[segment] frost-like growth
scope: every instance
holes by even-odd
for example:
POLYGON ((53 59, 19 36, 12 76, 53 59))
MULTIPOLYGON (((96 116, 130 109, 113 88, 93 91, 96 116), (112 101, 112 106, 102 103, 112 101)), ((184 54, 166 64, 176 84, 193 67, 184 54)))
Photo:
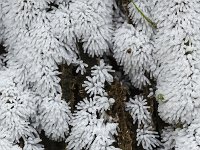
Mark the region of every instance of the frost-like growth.
POLYGON ((31 103, 34 98, 31 94, 27 92, 23 92, 13 87, 9 87, 11 88, 6 88, 5 90, 1 90, 1 94, 0 99, 1 103, 0 108, 0 115, 1 113, 0 120, 0 130, 6 129, 6 131, 9 131, 9 136, 12 140, 17 142, 22 137, 28 137, 32 136, 32 133, 37 133, 30 125, 29 119, 35 112, 36 111, 33 103, 31 103))
MULTIPOLYGON (((67 59, 69 57, 65 50, 66 49, 60 48, 60 43, 54 36, 52 32, 51 34, 49 22, 47 18, 44 23, 42 18, 38 18, 40 22, 34 25, 34 26, 31 31, 30 35, 32 39, 30 45, 32 49, 31 53, 32 55, 33 56, 28 59, 33 59, 32 62, 31 67, 33 68, 30 73, 30 80, 33 84, 33 90, 38 93, 42 95, 43 97, 48 96, 56 96, 56 95, 61 93, 61 88, 59 84, 60 80, 58 76, 56 75, 59 75, 57 64, 57 63, 61 63, 63 59, 67 59), (36 56, 38 57, 33 57, 36 56)), ((43 15, 48 15, 44 13, 43 15)))
MULTIPOLYGON (((13 146, 14 148, 13 143, 8 140, 4 138, 0 138, 0 149, 3 150, 10 150, 14 149, 13 146)), ((19 148, 18 146, 19 150, 22 150, 19 148)), ((16 149, 17 149, 17 148, 16 147, 16 149)))
MULTIPOLYGON (((113 137, 114 134, 117 134, 116 127, 117 129, 117 124, 115 123, 105 123, 104 124, 103 119, 94 119, 90 118, 90 121, 89 121, 87 126, 83 126, 82 128, 76 128, 76 130, 72 130, 72 131, 74 134, 75 135, 71 135, 67 140, 67 141, 70 140, 72 141, 68 143, 68 147, 69 149, 78 150, 81 148, 85 148, 89 150, 118 150, 120 149, 113 147, 115 146, 111 146, 115 141, 113 137), (79 131, 79 133, 75 133, 77 132, 78 129, 79 131)), ((75 129, 74 127, 73 129, 75 129)))
POLYGON ((135 124, 137 120, 139 126, 142 122, 142 124, 146 124, 146 123, 150 122, 150 112, 147 110, 151 107, 147 106, 146 98, 145 100, 143 97, 144 96, 137 96, 137 95, 133 98, 135 99, 130 98, 130 101, 126 103, 126 111, 130 111, 129 112, 133 119, 133 123, 135 124))
POLYGON ((162 136, 163 148, 160 150, 170 150, 174 148, 176 149, 174 150, 199 150, 200 148, 200 141, 199 143, 200 135, 200 130, 199 119, 195 119, 189 126, 185 125, 184 125, 182 129, 178 128, 177 129, 167 128, 163 130, 162 136))
POLYGON ((200 85, 199 87, 200 79, 200 71, 199 62, 200 54, 199 56, 200 31, 199 27, 200 21, 199 17, 200 13, 197 11, 200 7, 200 3, 196 0, 192 1, 186 0, 179 0, 171 1, 165 0, 163 1, 157 1, 154 10, 154 18, 157 23, 158 30, 154 38, 155 44, 154 57, 158 63, 156 74, 157 78, 157 97, 162 94, 162 101, 159 101, 159 108, 158 110, 160 115, 163 120, 169 123, 178 123, 180 122, 189 124, 195 118, 196 114, 196 110, 200 105, 199 101, 200 97, 199 95, 200 85))
MULTIPOLYGON (((171 123, 177 123, 180 121, 184 123, 186 123, 184 122, 190 123, 197 114, 195 110, 195 105, 194 101, 196 101, 196 98, 190 96, 196 91, 191 91, 193 90, 188 88, 193 88, 193 85, 189 84, 189 85, 183 88, 183 87, 173 81, 173 84, 171 80, 171 89, 166 89, 169 85, 165 83, 162 83, 158 85, 157 95, 158 98, 161 92, 163 96, 163 101, 159 101, 159 105, 158 110, 159 110, 159 114, 164 121, 171 123), (176 92, 177 94, 174 93, 176 92), (187 88, 187 92, 186 90, 187 88)), ((176 80, 177 82, 179 81, 177 80, 176 80)), ((181 74, 184 72, 180 73, 181 74)))
POLYGON ((83 47, 85 53, 86 51, 89 55, 94 56, 94 55, 98 56, 102 56, 104 52, 108 51, 111 44, 112 34, 112 14, 113 0, 73 0, 70 4, 69 9, 71 12, 70 16, 71 18, 71 24, 74 29, 75 34, 78 40, 82 41, 83 43, 83 47))
POLYGON ((15 72, 8 69, 4 69, 6 68, 0 70, 1 77, 0 84, 0 89, 1 91, 6 89, 7 88, 14 87, 15 85, 13 82, 13 76, 15 72))
POLYGON ((161 136, 162 140, 162 144, 163 148, 160 150, 170 150, 174 148, 175 146, 175 137, 176 133, 175 133, 173 128, 169 127, 168 127, 164 129, 163 128, 161 136))
POLYGON ((28 138, 25 142, 25 146, 24 144, 23 150, 44 150, 43 146, 41 144, 37 144, 42 141, 40 140, 42 139, 36 138, 35 139, 30 137, 31 138, 28 138))
POLYGON ((147 0, 131 0, 129 4, 128 5, 129 16, 132 20, 132 24, 127 24, 126 22, 114 32, 114 56, 119 64, 123 66, 123 71, 124 69, 125 74, 128 74, 134 86, 138 88, 142 88, 142 86, 147 86, 145 85, 150 84, 150 82, 147 76, 149 72, 150 73, 150 77, 152 77, 151 71, 154 71, 155 67, 153 58, 152 57, 153 45, 151 41, 151 39, 153 32, 154 24, 151 20, 150 17, 151 19, 152 3, 154 2, 147 0))
POLYGON ((7 0, 3 0, 2 5, 2 16, 3 14, 2 21, 5 28, 4 37, 4 42, 6 47, 11 50, 12 48, 13 47, 10 45, 16 44, 21 41, 21 38, 23 38, 23 35, 26 34, 29 29, 30 25, 31 27, 32 22, 36 21, 37 16, 41 13, 39 12, 42 11, 48 8, 48 3, 53 0, 39 0, 41 1, 35 0, 17 1, 7 0), (11 47, 7 47, 10 46, 11 46, 11 47))
MULTIPOLYGON (((70 63, 74 57, 73 51, 70 49, 68 45, 64 43, 62 39, 59 41, 57 36, 57 32, 60 28, 56 26, 60 23, 54 22, 49 22, 52 18, 52 14, 38 9, 36 10, 38 11, 36 16, 30 19, 29 24, 23 21, 28 19, 23 17, 29 17, 29 15, 33 15, 31 9, 32 7, 36 7, 30 4, 29 10, 26 15, 22 17, 23 20, 20 27, 14 27, 20 29, 20 31, 13 29, 11 30, 8 24, 5 29, 8 29, 9 33, 5 33, 5 45, 9 48, 9 52, 7 55, 7 65, 9 68, 16 69, 16 75, 14 80, 17 84, 21 84, 25 87, 29 86, 33 87, 34 91, 40 94, 44 97, 48 95, 54 96, 58 93, 62 93, 59 84, 60 79, 56 76, 59 74, 57 64, 62 63, 64 60, 70 63), (14 43, 13 37, 18 40, 14 43)), ((14 18, 8 19, 6 13, 5 19, 14 21, 15 14, 11 10, 7 12, 14 18)), ((6 11, 8 6, 6 5, 2 10, 6 11)), ((11 25, 13 23, 8 23, 11 25)))
POLYGON ((125 74, 128 74, 134 86, 140 88, 144 85, 149 84, 150 84, 149 80, 145 75, 146 71, 150 73, 152 66, 153 68, 153 62, 152 53, 153 47, 148 37, 143 33, 138 31, 130 24, 124 23, 120 28, 115 31, 114 38, 114 56, 119 64, 123 66, 123 70, 125 71, 125 74))
POLYGON ((99 66, 95 65, 92 69, 92 77, 87 76, 88 81, 84 82, 83 86, 89 95, 90 99, 86 98, 79 102, 76 106, 75 112, 72 117, 71 122, 72 129, 70 135, 66 141, 68 144, 67 148, 73 150, 85 149, 88 150, 120 150, 112 145, 115 142, 114 135, 117 135, 117 129, 118 123, 111 123, 112 118, 107 115, 106 111, 109 110, 115 101, 113 98, 107 98, 108 94, 107 94, 104 89, 105 84, 106 80, 109 83, 113 82, 113 77, 109 73, 113 71, 111 66, 105 64, 103 60, 100 60, 99 66))
POLYGON ((81 74, 82 76, 85 72, 86 74, 86 69, 88 66, 89 65, 85 63, 81 60, 77 60, 75 63, 76 66, 78 66, 76 70, 76 72, 77 74, 80 70, 81 74))
MULTIPOLYGON (((91 145, 90 149, 93 150, 121 150, 118 148, 113 147, 115 146, 111 146, 115 140, 113 136, 113 135, 117 135, 117 125, 119 124, 115 123, 103 123, 103 119, 99 119, 97 123, 95 123, 95 127, 93 131, 93 134, 95 134, 95 138, 92 144, 91 145)), ((94 136, 93 137, 94 139, 94 136)))
MULTIPOLYGON (((36 131, 30 127, 30 120, 34 127, 40 127, 45 130, 47 136, 55 140, 59 140, 65 138, 65 134, 68 133, 68 126, 70 113, 68 105, 63 101, 61 101, 61 91, 59 74, 57 65, 64 62, 62 61, 64 60, 69 63, 76 57, 70 44, 69 46, 64 39, 67 36, 58 37, 59 31, 62 27, 62 30, 67 29, 69 20, 67 17, 69 14, 64 12, 64 10, 56 11, 57 10, 48 11, 49 5, 54 0, 43 0, 39 1, 37 0, 15 1, 6 0, 2 5, 3 19, 3 25, 5 26, 4 39, 5 45, 8 52, 5 60, 7 65, 7 73, 11 72, 11 75, 7 74, 9 79, 16 87, 22 93, 27 90, 31 90, 36 95, 41 98, 40 100, 36 99, 31 100, 32 96, 20 97, 22 101, 31 104, 23 107, 24 112, 14 107, 20 107, 23 103, 12 102, 8 101, 5 102, 6 107, 0 111, 4 111, 7 107, 6 113, 1 116, 3 121, 2 122, 6 122, 7 118, 12 124, 12 118, 17 123, 13 123, 12 134, 14 134, 13 139, 17 141, 20 137, 33 138, 31 133, 36 131), (32 106, 36 109, 29 111, 29 114, 24 115, 27 109, 32 106), (55 17, 60 13, 61 15, 57 22, 51 20, 55 17), (55 112, 58 114, 52 121, 50 117, 54 116, 55 112), (60 22, 65 21, 64 26, 59 26, 60 22), (40 116, 34 116, 38 110, 40 116), (54 17, 52 17, 54 13, 54 17)), ((2 87, 7 91, 10 87, 6 85, 2 82, 2 87)), ((41 149, 40 147, 36 146, 35 149, 41 149)), ((66 31, 66 33, 70 33, 70 31, 66 31)))
POLYGON ((179 132, 176 138, 176 144, 175 149, 178 150, 198 150, 200 149, 199 142, 200 141, 197 141, 193 135, 194 134, 191 134, 183 129, 179 131, 177 132, 179 132))
POLYGON ((67 3, 71 0, 54 0, 54 3, 59 5, 60 6, 62 4, 66 4, 64 5, 69 4, 67 3))
POLYGON ((100 63, 98 66, 96 64, 95 66, 90 69, 92 69, 91 71, 91 75, 96 77, 98 81, 102 82, 100 83, 105 83, 105 81, 109 83, 113 82, 113 77, 110 73, 114 72, 114 70, 112 70, 112 66, 108 65, 107 66, 103 60, 100 60, 99 64, 100 63))
POLYGON ((135 26, 136 30, 141 32, 148 36, 150 38, 153 32, 152 27, 147 21, 136 8, 134 4, 140 9, 144 15, 148 17, 149 18, 151 18, 151 12, 152 10, 151 5, 152 1, 150 0, 134 0, 128 4, 129 14, 130 17, 132 22, 135 26), (133 2, 135 3, 133 4, 133 2))
POLYGON ((81 86, 85 87, 86 92, 91 95, 88 96, 90 96, 95 95, 93 96, 100 95, 102 96, 105 95, 104 85, 105 84, 99 81, 98 80, 96 76, 92 77, 92 78, 88 76, 86 77, 88 80, 89 81, 84 81, 84 84, 81 86))
POLYGON ((126 103, 126 111, 130 111, 129 112, 132 117, 134 125, 135 124, 137 120, 138 127, 137 132, 137 138, 136 138, 138 146, 141 144, 145 150, 153 150, 156 146, 160 146, 160 142, 157 138, 159 137, 157 132, 153 131, 153 129, 151 123, 151 117, 150 113, 148 109, 151 107, 147 106, 147 102, 145 98, 144 100, 144 97, 140 95, 136 95, 133 100, 131 97, 129 101, 129 102, 126 103))
POLYGON ((150 129, 145 127, 142 129, 137 129, 137 134, 136 138, 138 142, 137 146, 138 144, 138 147, 141 143, 143 147, 146 150, 153 150, 155 147, 160 145, 160 143, 158 139, 157 138, 159 137, 157 132, 151 130, 151 127, 150 129))
POLYGON ((182 124, 182 129, 177 128, 173 131, 167 132, 163 132, 162 136, 164 140, 164 150, 171 150, 172 147, 178 150, 199 150, 199 133, 198 133, 200 122, 198 121, 199 115, 200 98, 199 94, 200 86, 199 87, 200 79, 199 54, 200 32, 199 25, 200 21, 199 16, 199 11, 197 11, 200 7, 199 1, 180 0, 170 1, 165 0, 163 1, 157 1, 154 10, 154 18, 157 23, 157 32, 154 38, 155 45, 154 56, 157 62, 157 68, 155 75, 157 78, 157 87, 156 96, 159 103, 158 111, 161 118, 165 121, 172 124, 182 124))
MULTIPOLYGON (((15 70, 11 70, 7 69, 0 72, 2 79, 0 83, 0 94, 1 92, 0 99, 1 103, 0 108, 0 131, 5 130, 7 131, 6 134, 10 142, 14 147, 13 148, 13 150, 15 150, 19 147, 13 145, 15 145, 22 137, 24 141, 28 138, 34 138, 35 135, 38 135, 36 130, 32 127, 31 123, 35 123, 36 113, 37 107, 40 102, 40 97, 36 95, 32 92, 28 90, 24 90, 22 87, 16 87, 16 85, 13 81, 13 77, 15 73, 15 70)), ((5 140, 1 143, 5 146, 7 142, 5 140), (5 142, 4 144, 2 143, 5 142)), ((12 148, 8 148, 8 150, 11 150, 12 148)))
POLYGON ((46 135, 50 138, 54 140, 58 140, 59 141, 65 139, 65 137, 69 132, 69 122, 71 118, 71 112, 69 107, 67 103, 63 100, 62 101, 59 95, 53 99, 51 98, 44 98, 44 99, 39 107, 38 117, 41 127, 45 132, 46 135))
POLYGON ((81 114, 81 110, 85 111, 89 111, 89 113, 95 113, 97 111, 98 113, 102 113, 107 110, 109 110, 110 106, 112 106, 114 104, 115 100, 112 98, 109 99, 106 97, 95 96, 92 100, 91 97, 89 100, 86 98, 76 106, 77 110, 79 110, 80 112, 77 112, 77 114, 80 113, 79 115, 81 115, 81 114))
POLYGON ((176 133, 175 142, 176 143, 175 148, 178 150, 185 150, 189 149, 194 150, 199 150, 200 148, 200 121, 199 117, 195 119, 194 119, 189 126, 184 125, 183 129, 176 129, 175 132, 176 133))
POLYGON ((110 149, 117 150, 117 148, 114 148, 112 145, 115 140, 114 141, 113 135, 117 134, 116 128, 117 130, 117 123, 115 123, 105 122, 104 118, 102 118, 105 111, 110 109, 110 106, 114 103, 114 99, 109 99, 106 97, 93 97, 95 98, 85 99, 77 105, 77 109, 73 115, 72 121, 71 124, 73 126, 72 131, 67 139, 68 144, 67 148, 74 150, 78 150, 84 148, 88 149, 89 150, 103 150, 110 149))
POLYGON ((108 82, 109 84, 113 82, 113 77, 110 73, 114 72, 114 70, 112 70, 112 66, 106 65, 103 60, 100 60, 99 65, 96 65, 91 68, 91 75, 92 77, 87 76, 88 81, 84 81, 83 87, 85 87, 85 89, 89 95, 90 96, 95 95, 93 96, 99 95, 103 96, 107 95, 107 94, 104 89, 104 86, 105 82, 108 82))
POLYGON ((53 34, 55 37, 55 38, 59 40, 60 48, 65 50, 67 54, 65 58, 65 60, 68 64, 72 62, 77 56, 77 54, 76 39, 74 32, 73 26, 71 24, 70 18, 70 14, 68 8, 65 4, 61 5, 61 3, 58 8, 51 12, 49 16, 51 29, 50 29, 53 34))
POLYGON ((4 29, 3 20, 2 21, 3 17, 2 6, 3 0, 0 2, 0 45, 2 42, 4 29))
POLYGON ((10 139, 9 134, 5 129, 2 129, 0 132, 0 149, 3 150, 22 150, 19 146, 12 143, 10 139))

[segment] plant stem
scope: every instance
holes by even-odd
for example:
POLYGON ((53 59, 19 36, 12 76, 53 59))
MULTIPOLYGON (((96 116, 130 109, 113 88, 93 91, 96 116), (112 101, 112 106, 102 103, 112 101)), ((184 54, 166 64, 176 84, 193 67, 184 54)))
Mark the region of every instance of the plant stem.
POLYGON ((137 10, 142 16, 153 28, 157 29, 157 26, 155 22, 154 22, 143 13, 140 9, 135 3, 133 0, 131 0, 132 3, 137 10))

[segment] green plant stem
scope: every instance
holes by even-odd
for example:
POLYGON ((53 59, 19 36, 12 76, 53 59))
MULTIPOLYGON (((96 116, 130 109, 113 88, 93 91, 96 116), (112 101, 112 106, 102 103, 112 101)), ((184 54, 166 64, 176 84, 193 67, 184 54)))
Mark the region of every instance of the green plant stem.
POLYGON ((155 22, 154 22, 143 13, 140 9, 135 3, 133 0, 131 0, 132 3, 137 10, 142 16, 153 28, 157 29, 157 26, 155 22))

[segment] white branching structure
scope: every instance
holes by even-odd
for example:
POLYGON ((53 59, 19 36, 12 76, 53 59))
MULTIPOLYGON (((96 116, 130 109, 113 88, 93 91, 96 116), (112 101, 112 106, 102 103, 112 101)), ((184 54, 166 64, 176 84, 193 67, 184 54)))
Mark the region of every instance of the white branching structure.
POLYGON ((39 105, 38 117, 40 124, 41 128, 44 130, 46 135, 50 138, 57 141, 65 139, 69 132, 69 122, 71 118, 71 112, 68 105, 65 101, 61 100, 60 95, 59 95, 53 99, 51 98, 44 98, 42 103, 40 107, 39 105))
POLYGON ((144 149, 147 150, 153 150, 156 146, 160 146, 160 143, 158 139, 157 138, 159 137, 157 132, 153 131, 153 129, 151 119, 151 115, 148 109, 151 107, 147 106, 147 102, 146 99, 143 98, 143 96, 137 95, 133 98, 135 99, 130 98, 130 101, 126 103, 126 111, 128 111, 132 117, 134 125, 137 121, 138 126, 136 140, 138 141, 137 145, 139 146, 141 144, 144 149))
MULTIPOLYGON (((78 59, 79 52, 76 46, 76 42, 83 42, 84 53, 85 52, 92 56, 102 56, 105 51, 107 53, 112 44, 112 36, 113 28, 112 24, 113 6, 113 1, 94 1, 90 0, 84 1, 72 1, 68 6, 68 1, 60 0, 55 3, 59 6, 50 8, 49 4, 55 2, 52 0, 44 0, 38 1, 34 0, 20 1, 3 0, 0 4, 0 38, 6 48, 7 53, 4 59, 6 63, 6 67, 2 68, 1 75, 2 79, 0 83, 1 101, 1 120, 0 129, 4 129, 10 131, 6 134, 11 138, 3 140, 6 143, 2 143, 0 149, 4 149, 9 150, 17 144, 21 138, 24 140, 24 150, 39 150, 44 148, 39 144, 40 140, 37 130, 39 131, 44 130, 47 137, 54 140, 63 140, 69 132, 68 124, 71 118, 71 114, 70 109, 67 103, 61 99, 62 95, 60 84, 59 74, 57 65, 62 63, 73 64, 78 67, 76 71, 85 74, 87 65, 82 60, 78 59)), ((104 116, 104 111, 109 109, 114 100, 106 98, 107 93, 103 90, 105 82, 111 83, 113 79, 109 72, 113 72, 110 66, 106 66, 102 60, 99 66, 94 66, 92 76, 94 82, 93 91, 89 90, 89 85, 85 84, 88 89, 90 94, 94 95, 100 95, 105 97, 105 106, 101 106, 102 110, 101 115, 104 116)), ((112 135, 117 134, 116 127, 117 123, 105 123, 104 119, 98 119, 95 135, 99 135, 91 146, 91 149, 101 149, 102 147, 100 140, 104 141, 104 147, 113 149, 112 143, 114 142, 112 135), (100 128, 104 128, 105 132, 102 135, 100 128)), ((100 104, 104 104, 103 100, 100 104)))
MULTIPOLYGON (((149 1, 137 0, 135 1, 131 1, 128 5, 129 13, 130 19, 131 17, 132 24, 125 23, 115 31, 114 36, 114 46, 113 50, 114 52, 114 56, 119 64, 123 66, 123 70, 129 77, 135 87, 140 88, 149 84, 150 84, 148 73, 150 73, 150 77, 152 77, 152 71, 154 71, 155 67, 153 56, 152 54, 154 49, 152 41, 153 27, 150 23, 141 13, 147 14, 151 18, 151 4, 149 1)), ((157 132, 153 131, 151 116, 150 112, 149 112, 146 99, 142 96, 135 96, 134 99, 130 98, 130 100, 126 105, 126 109, 131 115, 133 119, 133 123, 138 123, 137 135, 137 139, 138 145, 142 145, 145 150, 152 150, 161 144, 157 138, 159 137, 157 132)))
POLYGON ((163 137, 168 137, 168 139, 174 139, 173 145, 168 143, 173 140, 164 140, 169 144, 164 144, 164 149, 169 150, 173 147, 177 150, 184 150, 188 149, 195 150, 200 149, 199 142, 199 137, 198 130, 200 126, 199 116, 200 98, 199 94, 200 88, 199 83, 200 85, 200 51, 199 47, 200 41, 200 32, 199 25, 200 21, 199 16, 200 2, 196 0, 191 1, 187 0, 165 0, 163 1, 157 1, 154 10, 154 18, 158 28, 155 37, 155 46, 154 57, 158 64, 157 72, 155 73, 157 77, 157 89, 156 93, 159 101, 159 106, 158 110, 162 119, 176 127, 175 125, 182 124, 182 129, 175 129, 175 131, 168 132, 164 132, 163 137), (160 100, 159 97, 163 97, 160 100))
POLYGON ((132 0, 134 1, 130 0, 132 1, 128 4, 129 16, 130 17, 132 22, 135 26, 136 30, 143 33, 150 38, 151 37, 153 33, 153 29, 147 20, 145 20, 145 18, 140 14, 136 8, 137 6, 141 11, 142 13, 149 18, 153 17, 152 16, 151 14, 152 10, 152 3, 154 3, 150 0, 132 0), (136 6, 133 5, 135 4, 136 6))
POLYGON ((107 113, 111 108, 115 101, 107 92, 105 87, 109 86, 113 81, 114 70, 101 59, 98 65, 91 67, 91 75, 87 76, 83 84, 88 97, 78 103, 72 115, 69 105, 62 97, 62 90, 60 84, 60 74, 58 66, 65 63, 76 67, 75 72, 84 75, 88 66, 81 57, 84 52, 91 57, 101 57, 107 59, 106 54, 114 58, 128 76, 134 87, 141 90, 151 84, 152 76, 156 81, 156 97, 159 104, 158 111, 161 119, 168 123, 169 127, 165 128, 161 134, 162 146, 158 139, 158 134, 154 129, 150 107, 147 100, 141 94, 130 99, 126 104, 126 109, 133 118, 133 123, 138 125, 136 140, 146 150, 152 150, 158 148, 162 150, 200 150, 200 144, 200 93, 200 9, 200 0, 130 0, 127 6, 129 20, 124 21, 123 13, 117 7, 115 0, 0 0, 0 42, 5 48, 5 54, 0 55, 0 150, 43 150, 39 134, 42 130, 49 139, 57 141, 66 141, 68 149, 73 150, 118 150, 114 146, 118 125, 107 113), (23 142, 23 147, 19 143, 23 142))
POLYGON ((10 142, 18 143, 20 138, 23 138, 25 144, 23 150, 43 150, 42 146, 38 144, 40 141, 38 133, 33 127, 37 127, 38 131, 42 129, 48 137, 54 140, 59 140, 64 139, 69 130, 68 125, 71 115, 70 109, 67 103, 61 99, 62 90, 59 84, 60 80, 57 75, 59 74, 57 64, 62 63, 63 60, 70 62, 73 52, 72 46, 66 44, 68 43, 61 39, 57 40, 57 29, 51 30, 53 25, 57 27, 56 22, 51 21, 53 12, 47 12, 48 7, 48 3, 53 2, 49 0, 35 1, 31 0, 23 1, 17 1, 5 0, 1 5, 2 22, 5 29, 2 36, 7 52, 5 60, 7 65, 1 72, 1 76, 5 79, 1 82, 0 89, 2 93, 0 97, 1 101, 1 121, 0 128, 9 131, 10 142))
POLYGON ((115 31, 113 40, 114 42, 114 46, 113 50, 114 52, 114 56, 119 64, 123 66, 124 71, 129 77, 135 87, 140 88, 141 88, 146 85, 151 83, 150 82, 147 76, 147 73, 149 73, 154 70, 154 62, 152 57, 153 45, 151 41, 151 38, 153 31, 152 27, 150 26, 148 21, 146 21, 136 8, 137 7, 141 7, 141 10, 146 14, 150 15, 151 9, 150 4, 146 1, 140 0, 136 0, 135 3, 130 2, 128 6, 129 10, 130 17, 132 20, 132 24, 125 23, 115 31))
POLYGON ((115 140, 114 141, 113 135, 118 133, 117 132, 117 125, 119 124, 115 123, 105 122, 104 118, 102 118, 106 110, 110 109, 110 106, 114 103, 114 99, 109 99, 106 97, 102 97, 96 96, 98 97, 91 98, 88 100, 87 98, 85 99, 76 106, 77 107, 77 111, 73 114, 72 123, 71 123, 73 127, 70 135, 67 140, 69 149, 78 150, 84 148, 88 149, 89 150, 100 150, 113 149, 117 150, 117 148, 114 148, 112 145, 115 140), (98 118, 97 113, 102 117, 98 118))
POLYGON ((150 122, 150 112, 147 110, 151 107, 147 106, 147 104, 146 99, 143 99, 143 96, 135 96, 135 98, 134 99, 130 98, 130 101, 126 103, 126 111, 129 111, 131 116, 132 116, 133 120, 134 125, 135 124, 137 120, 138 121, 138 125, 144 124, 148 122, 150 122))
POLYGON ((102 56, 104 52, 107 52, 111 46, 112 40, 113 24, 112 26, 113 5, 113 0, 72 0, 72 2, 69 7, 71 20, 71 25, 78 40, 83 43, 83 48, 85 53, 86 52, 92 56, 96 55, 97 56, 102 56))
POLYGON ((112 66, 106 65, 103 60, 100 60, 99 65, 100 66, 95 65, 95 66, 90 69, 92 69, 91 72, 92 77, 89 76, 85 77, 89 80, 85 81, 84 82, 83 87, 85 87, 85 89, 89 95, 89 96, 96 95, 100 95, 102 96, 107 95, 107 94, 104 88, 105 84, 105 82, 109 83, 109 84, 113 82, 113 77, 110 73, 115 71, 113 69, 112 71, 112 66))
MULTIPOLYGON (((2 19, 3 19, 3 13, 0 13, 0 44, 2 42, 3 38, 4 27, 2 19)), ((2 6, 3 0, 0 2, 0 12, 2 12, 2 6)))
POLYGON ((132 24, 130 24, 124 23, 120 28, 115 31, 114 38, 114 56, 121 66, 122 65, 126 75, 127 74, 128 74, 132 82, 135 87, 142 88, 143 85, 150 84, 149 80, 145 75, 146 70, 147 72, 151 70, 152 62, 152 57, 151 55, 153 48, 152 44, 150 42, 148 37, 143 33, 138 31, 134 28, 132 24))
POLYGON ((90 94, 90 99, 86 98, 84 99, 76 105, 76 110, 73 115, 71 123, 72 127, 72 131, 66 141, 68 144, 67 148, 74 150, 79 150, 83 148, 87 150, 120 150, 112 145, 115 142, 114 135, 117 135, 117 129, 118 123, 111 122, 112 119, 106 113, 107 109, 108 111, 114 103, 116 101, 112 98, 108 98, 106 93, 104 89, 105 83, 106 82, 110 83, 113 82, 113 76, 109 73, 113 72, 113 71, 111 66, 105 64, 103 60, 100 60, 99 66, 95 65, 92 69, 92 77, 87 77, 88 81, 86 81, 83 85, 88 94, 90 94))
POLYGON ((189 2, 189 1, 168 1, 164 3, 158 2, 155 8, 156 13, 155 17, 158 23, 158 31, 155 38, 155 56, 160 66, 157 70, 158 77, 157 82, 157 95, 162 94, 164 98, 163 103, 160 103, 159 111, 162 118, 166 121, 170 123, 176 123, 180 122, 185 123, 185 122, 190 123, 196 115, 195 111, 196 111, 200 104, 198 99, 200 98, 198 92, 200 90, 200 86, 198 84, 200 80, 199 71, 199 44, 200 38, 199 33, 200 31, 198 26, 199 22, 198 17, 199 13, 195 11, 200 6, 198 1, 189 2), (161 8, 164 9, 168 7, 171 7, 171 9, 161 13, 161 8), (164 16, 168 16, 167 18, 164 16))

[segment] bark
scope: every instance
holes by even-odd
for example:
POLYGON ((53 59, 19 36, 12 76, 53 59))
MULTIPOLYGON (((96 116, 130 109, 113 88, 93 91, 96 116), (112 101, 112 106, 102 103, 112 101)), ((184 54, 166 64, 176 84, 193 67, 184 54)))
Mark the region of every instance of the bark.
POLYGON ((119 124, 119 130, 120 128, 119 134, 117 138, 118 147, 122 149, 123 150, 133 150, 133 146, 134 148, 136 143, 135 131, 133 130, 134 128, 131 122, 132 122, 132 120, 130 116, 126 111, 125 113, 125 103, 127 99, 128 90, 123 84, 118 81, 115 81, 111 86, 110 90, 109 91, 109 96, 114 98, 115 99, 115 103, 110 113, 114 119, 115 117, 116 119, 119 124))

